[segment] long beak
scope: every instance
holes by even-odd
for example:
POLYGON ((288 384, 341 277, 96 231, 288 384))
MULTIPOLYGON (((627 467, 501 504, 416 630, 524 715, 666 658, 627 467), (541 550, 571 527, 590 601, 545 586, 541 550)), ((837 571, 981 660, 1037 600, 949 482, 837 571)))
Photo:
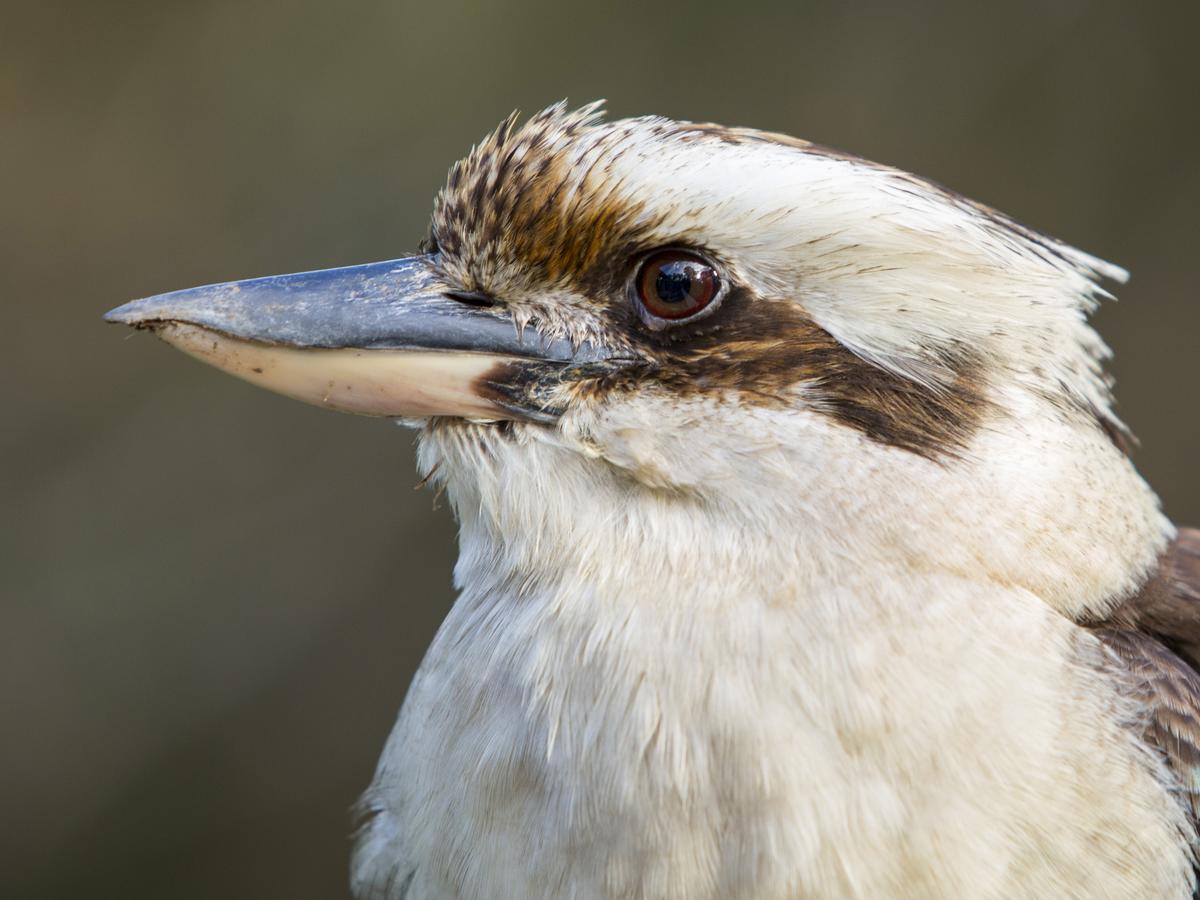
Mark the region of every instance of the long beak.
POLYGON ((547 338, 530 326, 519 327, 502 308, 477 306, 448 296, 426 256, 342 268, 238 281, 173 292, 127 303, 105 314, 106 321, 148 329, 176 347, 227 372, 274 391, 321 406, 366 415, 402 417, 453 416, 489 420, 506 419, 553 420, 553 411, 515 399, 532 395, 524 389, 532 374, 584 365, 604 359, 604 353, 594 345, 547 338))

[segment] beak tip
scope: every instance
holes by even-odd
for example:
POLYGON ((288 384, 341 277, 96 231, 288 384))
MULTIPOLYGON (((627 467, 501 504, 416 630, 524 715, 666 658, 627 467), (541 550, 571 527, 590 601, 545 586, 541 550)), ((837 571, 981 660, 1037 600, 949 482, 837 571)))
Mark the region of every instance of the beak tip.
POLYGON ((141 301, 133 301, 112 309, 103 314, 103 320, 108 323, 135 326, 145 321, 140 309, 141 301))

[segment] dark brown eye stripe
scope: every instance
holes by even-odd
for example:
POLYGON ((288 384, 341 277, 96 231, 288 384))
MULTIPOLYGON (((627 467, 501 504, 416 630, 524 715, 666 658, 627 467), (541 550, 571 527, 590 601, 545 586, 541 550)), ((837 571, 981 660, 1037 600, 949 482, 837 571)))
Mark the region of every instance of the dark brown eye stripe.
POLYGON ((731 283, 712 314, 651 331, 639 322, 625 320, 614 305, 613 329, 624 331, 645 362, 581 384, 582 391, 593 393, 637 391, 653 386, 680 397, 726 392, 746 405, 791 407, 796 402, 793 388, 804 386, 809 406, 874 440, 932 459, 953 458, 962 452, 984 417, 990 414, 979 361, 963 349, 944 358, 947 381, 937 388, 914 382, 858 357, 812 320, 793 300, 758 297, 746 287, 731 283))

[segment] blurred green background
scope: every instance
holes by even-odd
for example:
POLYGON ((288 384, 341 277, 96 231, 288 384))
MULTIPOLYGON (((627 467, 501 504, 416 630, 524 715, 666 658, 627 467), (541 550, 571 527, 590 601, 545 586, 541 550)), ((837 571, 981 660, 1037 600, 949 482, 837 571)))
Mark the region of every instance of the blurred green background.
POLYGON ((159 1, 5 4, 0 39, 0 352, 5 397, 0 446, 0 891, 5 897, 344 897, 351 805, 367 782, 412 672, 451 599, 454 523, 414 486, 411 435, 385 422, 332 415, 258 391, 189 360, 148 337, 101 324, 101 312, 134 297, 207 282, 395 257, 415 248, 445 169, 512 108, 607 97, 614 117, 651 112, 790 132, 922 173, 1132 270, 1135 279, 1098 318, 1115 351, 1122 411, 1144 442, 1136 458, 1177 520, 1200 524, 1196 244, 1200 189, 1196 4, 1056 2, 994 4, 639 3, 159 1))

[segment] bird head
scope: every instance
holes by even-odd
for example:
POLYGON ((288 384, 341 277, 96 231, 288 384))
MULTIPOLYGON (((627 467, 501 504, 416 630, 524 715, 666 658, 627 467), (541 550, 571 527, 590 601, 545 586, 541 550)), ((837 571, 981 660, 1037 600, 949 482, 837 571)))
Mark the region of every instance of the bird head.
MULTIPOLYGON (((512 116, 451 169, 420 254, 385 263, 208 286, 136 301, 109 313, 110 320, 149 329, 188 352, 252 382, 323 406, 413 421, 423 429, 423 464, 446 481, 466 526, 484 524, 511 543, 515 534, 569 533, 581 507, 609 497, 604 516, 648 535, 657 525, 630 523, 638 498, 656 510, 681 510, 682 545, 698 510, 719 510, 735 531, 755 527, 842 534, 821 544, 828 556, 877 544, 886 553, 954 555, 960 568, 1009 554, 1013 563, 1046 526, 1049 504, 1071 505, 1073 520, 1098 515, 1106 502, 1075 469, 1139 495, 1140 524, 1115 516, 1144 539, 1109 568, 1127 567, 1163 530, 1152 498, 1112 443, 1124 430, 1112 412, 1105 346, 1086 321, 1107 279, 1124 280, 1125 272, 918 177, 782 135, 651 117, 604 122, 597 104, 572 111, 558 104, 521 123, 512 116), (1007 520, 1014 546, 997 548, 972 519, 1007 520)), ((1105 563, 1103 551, 1073 554, 1058 582, 1105 563)), ((1052 540, 1043 554, 1064 556, 1052 540)))

